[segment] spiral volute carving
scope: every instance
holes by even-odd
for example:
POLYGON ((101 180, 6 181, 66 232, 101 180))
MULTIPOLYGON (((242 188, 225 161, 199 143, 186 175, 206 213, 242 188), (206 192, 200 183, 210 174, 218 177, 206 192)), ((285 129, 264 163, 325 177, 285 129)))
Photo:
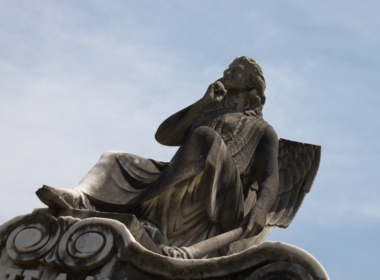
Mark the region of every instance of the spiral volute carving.
POLYGON ((89 270, 104 264, 111 258, 114 253, 114 236, 111 228, 106 225, 100 223, 96 224, 88 224, 86 220, 83 220, 75 224, 64 233, 59 243, 58 252, 60 258, 65 265, 73 269, 79 268, 82 270, 89 270))
POLYGON ((57 220, 50 216, 46 215, 47 216, 34 216, 24 220, 22 224, 15 228, 9 235, 6 245, 6 250, 9 256, 14 262, 19 263, 21 262, 27 264, 35 263, 49 252, 56 244, 60 234, 60 227, 57 220))

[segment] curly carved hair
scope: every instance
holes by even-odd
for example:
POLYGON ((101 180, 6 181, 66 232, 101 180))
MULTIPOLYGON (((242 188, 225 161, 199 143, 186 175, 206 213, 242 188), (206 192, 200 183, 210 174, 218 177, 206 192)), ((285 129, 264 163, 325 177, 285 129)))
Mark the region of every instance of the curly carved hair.
POLYGON ((266 87, 266 84, 262 68, 259 63, 250 57, 246 56, 240 56, 235 59, 232 64, 237 62, 241 63, 245 66, 245 70, 248 75, 246 83, 248 90, 249 88, 251 101, 258 106, 262 107, 265 103, 266 99, 264 92, 266 87))

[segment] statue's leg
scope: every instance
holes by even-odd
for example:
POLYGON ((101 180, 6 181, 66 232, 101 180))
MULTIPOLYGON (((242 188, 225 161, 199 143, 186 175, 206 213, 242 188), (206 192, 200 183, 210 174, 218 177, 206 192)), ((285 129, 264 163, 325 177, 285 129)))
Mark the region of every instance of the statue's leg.
POLYGON ((64 209, 93 209, 92 205, 84 193, 74 189, 61 189, 53 188, 45 185, 36 191, 36 194, 42 202, 48 206, 53 210, 64 209))
POLYGON ((123 207, 134 193, 138 192, 139 183, 135 179, 133 187, 131 187, 125 177, 126 168, 132 174, 137 174, 146 177, 150 174, 159 173, 160 163, 153 164, 152 160, 148 160, 143 158, 122 152, 108 151, 102 155, 100 159, 79 184, 75 189, 60 189, 44 186, 36 192, 41 201, 51 208, 60 209, 64 208, 85 209, 93 209, 116 212, 123 211, 123 207))
POLYGON ((36 194, 42 202, 54 210, 61 209, 94 209, 86 194, 82 190, 88 189, 92 187, 98 180, 99 182, 99 177, 103 177, 106 176, 107 169, 111 168, 115 165, 115 161, 112 156, 115 152, 105 152, 102 156, 98 163, 92 168, 87 176, 83 179, 81 183, 84 181, 84 184, 80 184, 81 187, 77 187, 73 189, 61 189, 50 187, 45 185, 41 188, 36 191, 36 194))
POLYGON ((166 170, 165 179, 172 180, 167 184, 171 186, 139 206, 136 215, 139 219, 145 219, 155 224, 165 236, 168 242, 164 244, 178 247, 191 245, 238 227, 243 218, 243 195, 240 177, 233 161, 227 150, 224 142, 219 134, 209 127, 200 127, 193 131, 186 142, 178 151, 172 160, 170 165, 166 170))
POLYGON ((74 189, 85 194, 92 204, 98 209, 102 211, 121 212, 126 213, 130 211, 129 201, 133 199, 150 186, 151 182, 161 174, 162 170, 166 167, 165 163, 156 162, 153 160, 126 153, 110 151, 103 154, 97 163, 74 189))
MULTIPOLYGON (((229 154, 224 142, 219 134, 209 127, 200 127, 194 131, 194 133, 191 137, 197 145, 201 145, 208 148, 206 162, 213 167, 213 174, 211 177, 213 181, 208 183, 211 192, 210 196, 212 203, 210 203, 209 216, 220 223, 221 228, 224 233, 238 227, 243 218, 244 212, 243 208, 244 204, 244 198, 242 185, 240 180, 240 176, 230 154, 229 154)), ((188 149, 192 151, 193 147, 188 149)))

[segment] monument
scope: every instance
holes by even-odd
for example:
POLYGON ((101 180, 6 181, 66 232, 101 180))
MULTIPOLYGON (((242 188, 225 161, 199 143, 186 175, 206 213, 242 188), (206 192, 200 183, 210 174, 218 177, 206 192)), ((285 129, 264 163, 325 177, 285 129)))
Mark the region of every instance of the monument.
POLYGON ((243 56, 235 59, 220 79, 210 85, 203 97, 193 104, 169 117, 159 127, 155 136, 157 141, 164 145, 179 147, 170 162, 161 162, 122 152, 112 151, 106 152, 78 185, 72 189, 60 189, 44 186, 35 192, 47 208, 36 209, 30 214, 14 218, 0 227, 1 256, 0 279, 107 279, 111 280, 130 279, 328 279, 326 272, 316 259, 300 248, 279 242, 263 242, 275 226, 285 228, 289 226, 311 188, 319 167, 321 147, 277 138, 276 132, 263 118, 262 110, 266 100, 264 92, 266 85, 262 69, 258 63, 250 57, 243 56))

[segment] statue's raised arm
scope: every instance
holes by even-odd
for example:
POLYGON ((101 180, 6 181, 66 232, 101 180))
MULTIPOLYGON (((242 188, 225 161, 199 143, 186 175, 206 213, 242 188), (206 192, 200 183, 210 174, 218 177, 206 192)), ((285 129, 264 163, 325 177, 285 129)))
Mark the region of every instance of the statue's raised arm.
POLYGON ((164 145, 171 146, 178 146, 182 145, 185 141, 187 137, 189 129, 193 122, 201 116, 208 110, 213 107, 218 106, 224 98, 227 92, 221 82, 217 81, 209 86, 204 96, 199 100, 193 104, 185 108, 174 114, 165 120, 159 127, 156 133, 155 137, 158 142, 164 145))

